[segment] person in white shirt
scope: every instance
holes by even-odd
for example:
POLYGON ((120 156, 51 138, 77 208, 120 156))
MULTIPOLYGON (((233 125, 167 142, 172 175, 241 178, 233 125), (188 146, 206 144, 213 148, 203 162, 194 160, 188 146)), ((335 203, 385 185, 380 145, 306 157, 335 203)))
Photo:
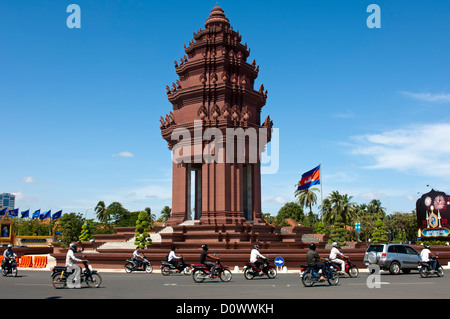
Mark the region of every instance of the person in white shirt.
POLYGON ((178 259, 181 259, 181 256, 176 256, 175 253, 175 249, 177 249, 173 246, 168 256, 168 262, 174 266, 174 267, 178 269, 179 272, 178 265, 178 259))
POLYGON ((77 252, 77 247, 75 243, 72 243, 66 255, 66 263, 67 271, 69 272, 74 271, 67 279, 67 287, 70 288, 81 288, 80 277, 81 272, 81 268, 77 265, 73 263, 76 262, 81 262, 84 260, 79 259, 73 254, 77 252))
POLYGON ((139 252, 139 247, 136 247, 136 250, 133 252, 132 259, 135 262, 136 268, 142 267, 141 266, 143 263, 143 254, 142 256, 139 252))
POLYGON ((260 271, 261 276, 263 274, 263 270, 261 270, 261 266, 263 263, 258 259, 268 259, 262 255, 259 251, 259 245, 254 245, 250 255, 250 263, 253 263, 260 271))
POLYGON ((421 251, 420 256, 422 262, 426 262, 432 265, 434 271, 436 271, 436 260, 432 259, 430 259, 430 256, 435 257, 431 252, 429 248, 431 247, 427 244, 425 244, 424 247, 425 248, 421 251))
POLYGON ((346 257, 339 251, 338 247, 338 243, 337 242, 333 242, 332 244, 332 248, 330 252, 329 258, 331 262, 338 264, 340 266, 341 270, 340 272, 343 274, 345 273, 345 261, 342 259, 340 258, 346 257))

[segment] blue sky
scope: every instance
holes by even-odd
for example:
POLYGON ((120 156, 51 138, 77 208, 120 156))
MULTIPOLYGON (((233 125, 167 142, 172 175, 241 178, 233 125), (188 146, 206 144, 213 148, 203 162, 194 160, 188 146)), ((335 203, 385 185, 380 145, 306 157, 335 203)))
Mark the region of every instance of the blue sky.
MULTIPOLYGON (((433 188, 450 193, 450 41, 450 3, 446 1, 276 1, 218 1, 234 29, 238 30, 251 49, 250 62, 255 59, 260 68, 255 88, 263 84, 270 93, 262 117, 270 116, 280 134, 279 172, 262 177, 263 212, 275 214, 285 202, 294 200, 295 185, 303 173, 322 163, 323 198, 334 190, 351 195, 358 204, 379 198, 388 212, 411 212, 419 195, 433 188), (369 29, 366 24, 368 4, 377 3, 381 9, 381 29, 369 29)), ((116 200, 132 211, 150 207, 157 216, 165 204, 171 206, 171 159, 167 144, 160 136, 159 118, 172 110, 164 87, 177 79, 173 62, 184 55, 183 45, 192 40, 192 33, 202 27, 217 1, 166 1, 0 0, 0 101, 2 153, 1 159, 0 192, 16 193, 16 206, 23 210, 47 209, 80 212, 93 219, 95 206, 100 199, 109 204, 116 200), (73 2, 81 7, 81 29, 68 29, 66 7, 73 2)))

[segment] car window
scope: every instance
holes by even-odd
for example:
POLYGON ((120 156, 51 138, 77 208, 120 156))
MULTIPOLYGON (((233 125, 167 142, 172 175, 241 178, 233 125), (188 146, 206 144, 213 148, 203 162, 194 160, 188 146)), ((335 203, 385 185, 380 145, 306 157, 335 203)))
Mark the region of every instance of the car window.
POLYGON ((398 247, 397 245, 397 249, 396 247, 398 253, 405 254, 407 254, 407 252, 405 248, 405 246, 403 246, 399 245, 398 247))
POLYGON ((388 247, 388 252, 391 253, 397 253, 397 246, 395 245, 391 246, 388 247))
POLYGON ((367 248, 367 252, 383 252, 383 245, 370 245, 368 249, 367 248))
POLYGON ((418 255, 418 252, 413 248, 409 246, 405 246, 406 251, 408 254, 417 255, 418 255))

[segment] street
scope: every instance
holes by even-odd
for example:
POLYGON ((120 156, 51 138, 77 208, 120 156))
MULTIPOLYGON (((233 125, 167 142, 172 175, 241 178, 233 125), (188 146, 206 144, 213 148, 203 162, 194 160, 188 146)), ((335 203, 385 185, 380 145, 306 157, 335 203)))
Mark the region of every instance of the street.
POLYGON ((450 276, 421 278, 417 272, 395 276, 382 272, 378 280, 378 288, 368 288, 367 281, 370 275, 366 272, 361 272, 358 278, 343 277, 337 286, 330 286, 325 282, 308 288, 304 287, 298 274, 278 274, 276 279, 260 278, 246 280, 242 273, 234 274, 231 282, 225 283, 218 280, 208 280, 199 284, 194 282, 191 276, 177 275, 163 276, 159 273, 146 274, 137 272, 132 274, 100 272, 103 280, 101 288, 89 288, 83 284, 82 289, 54 289, 51 283, 50 271, 42 271, 20 270, 18 277, 0 277, 0 299, 7 299, 157 299, 186 301, 190 299, 220 299, 235 300, 252 299, 256 300, 279 299, 376 299, 384 298, 391 299, 418 298, 425 299, 448 298, 448 289, 450 285, 450 276))

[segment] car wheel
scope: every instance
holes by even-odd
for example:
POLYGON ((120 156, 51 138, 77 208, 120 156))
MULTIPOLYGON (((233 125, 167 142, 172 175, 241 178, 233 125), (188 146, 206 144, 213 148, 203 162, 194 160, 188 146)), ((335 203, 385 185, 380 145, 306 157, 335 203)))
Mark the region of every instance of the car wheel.
POLYGON ((401 268, 399 263, 395 261, 391 263, 389 270, 390 274, 397 275, 400 273, 401 268))

